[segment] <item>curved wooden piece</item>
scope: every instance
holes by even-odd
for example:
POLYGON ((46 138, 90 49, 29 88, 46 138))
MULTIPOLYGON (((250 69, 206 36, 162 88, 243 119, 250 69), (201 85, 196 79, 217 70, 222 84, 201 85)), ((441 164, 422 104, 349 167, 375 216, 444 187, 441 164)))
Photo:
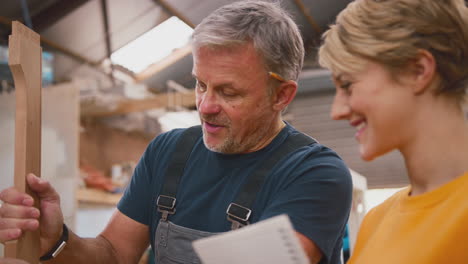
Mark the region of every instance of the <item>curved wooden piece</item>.
MULTIPOLYGON (((15 21, 12 24, 12 34, 9 38, 9 65, 13 75, 15 85, 16 101, 15 132, 15 173, 14 186, 19 190, 31 194, 35 200, 35 206, 38 207, 38 199, 30 190, 26 182, 26 173, 33 173, 40 177, 41 169, 41 77, 42 73, 41 64, 41 58, 42 50, 40 46, 40 36, 19 22, 15 21)), ((8 257, 22 259, 31 264, 39 264, 40 244, 39 230, 35 232, 25 232, 19 240, 5 244, 5 256, 8 257)))

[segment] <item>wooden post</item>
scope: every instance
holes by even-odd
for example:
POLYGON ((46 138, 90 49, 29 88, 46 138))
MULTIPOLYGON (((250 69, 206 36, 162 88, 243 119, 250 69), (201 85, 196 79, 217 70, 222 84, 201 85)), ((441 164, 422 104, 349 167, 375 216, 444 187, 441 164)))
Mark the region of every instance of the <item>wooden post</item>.
MULTIPOLYGON (((15 157, 14 184, 17 189, 32 195, 35 201, 35 207, 39 207, 37 196, 33 194, 26 183, 26 173, 33 173, 39 177, 41 172, 41 85, 42 71, 41 67, 42 61, 42 50, 40 46, 40 36, 19 22, 15 21, 12 24, 12 34, 9 38, 9 65, 13 75, 15 85, 16 103, 15 130, 15 157)), ((39 230, 32 232, 25 232, 19 240, 5 244, 5 256, 24 260, 31 264, 35 264, 39 263, 40 245, 40 235, 39 230)))

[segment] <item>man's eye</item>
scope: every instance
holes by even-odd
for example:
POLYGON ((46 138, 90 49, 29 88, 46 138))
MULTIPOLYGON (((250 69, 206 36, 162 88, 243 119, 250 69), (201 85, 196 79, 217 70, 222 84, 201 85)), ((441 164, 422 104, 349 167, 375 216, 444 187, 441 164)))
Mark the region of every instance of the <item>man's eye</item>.
POLYGON ((222 95, 228 97, 234 97, 238 94, 232 91, 222 91, 222 95))
POLYGON ((198 81, 196 81, 196 88, 200 91, 204 92, 206 89, 206 85, 202 83, 201 83, 198 81))

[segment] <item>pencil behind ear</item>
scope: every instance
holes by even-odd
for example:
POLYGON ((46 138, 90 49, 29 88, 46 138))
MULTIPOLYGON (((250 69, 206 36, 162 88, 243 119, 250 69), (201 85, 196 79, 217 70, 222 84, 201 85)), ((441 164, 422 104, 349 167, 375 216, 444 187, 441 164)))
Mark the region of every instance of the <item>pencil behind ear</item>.
POLYGON ((274 110, 281 112, 282 111, 289 105, 294 98, 297 92, 297 83, 294 81, 291 80, 283 82, 274 90, 274 94, 272 95, 273 105, 274 110))

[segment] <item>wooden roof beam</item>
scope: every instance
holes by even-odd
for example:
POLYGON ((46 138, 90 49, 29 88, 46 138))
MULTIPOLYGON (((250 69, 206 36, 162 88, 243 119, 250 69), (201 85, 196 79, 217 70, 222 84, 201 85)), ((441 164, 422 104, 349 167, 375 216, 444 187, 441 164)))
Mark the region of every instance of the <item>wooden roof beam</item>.
POLYGON ((135 78, 137 82, 141 82, 147 79, 168 67, 174 64, 181 59, 186 56, 190 54, 191 54, 192 48, 190 44, 187 45, 174 51, 168 56, 156 63, 150 66, 142 72, 138 74, 136 74, 135 78))
MULTIPOLYGON (((81 63, 83 63, 95 69, 100 72, 107 74, 101 67, 101 62, 97 61, 92 61, 81 55, 58 44, 42 36, 40 38, 41 44, 53 50, 61 53, 81 63)), ((11 19, 1 16, 0 17, 0 24, 10 27, 12 23, 11 19)), ((135 80, 135 76, 131 73, 122 69, 115 64, 114 68, 128 76, 133 80, 135 80)))
POLYGON ((188 18, 183 15, 177 10, 164 0, 153 0, 157 3, 164 9, 169 13, 177 17, 181 20, 188 25, 193 28, 195 27, 195 24, 191 22, 188 18))
POLYGON ((309 11, 305 6, 302 1, 303 0, 294 0, 294 1, 296 5, 300 10, 314 30, 315 31, 319 34, 320 37, 322 30, 321 28, 312 16, 309 11))
POLYGON ((144 111, 161 108, 174 107, 173 99, 175 98, 179 106, 187 108, 195 107, 195 93, 194 90, 189 92, 182 92, 158 94, 151 98, 143 99, 130 99, 118 102, 116 106, 108 107, 109 108, 98 107, 84 103, 81 106, 81 117, 93 117, 97 118, 106 117, 144 111))
POLYGON ((40 32, 46 29, 70 13, 84 4, 90 0, 60 0, 55 2, 44 10, 37 14, 32 17, 32 21, 33 27, 36 31, 40 32))
MULTIPOLYGON (((63 47, 56 43, 48 39, 41 36, 40 39, 41 43, 49 47, 54 50, 58 51, 80 62, 87 64, 91 66, 96 67, 100 65, 100 63, 96 61, 91 61, 81 55, 63 47)), ((8 18, 0 16, 0 23, 9 27, 12 23, 12 21, 8 18)))

